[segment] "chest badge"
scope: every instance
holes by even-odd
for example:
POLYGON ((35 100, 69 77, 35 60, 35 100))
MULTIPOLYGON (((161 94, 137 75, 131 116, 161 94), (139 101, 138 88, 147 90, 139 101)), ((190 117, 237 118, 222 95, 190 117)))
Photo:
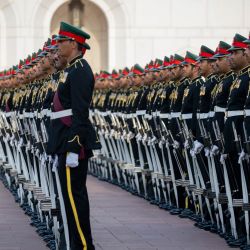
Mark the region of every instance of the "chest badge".
POLYGON ((65 83, 68 75, 68 72, 64 72, 64 71, 60 73, 59 80, 60 83, 65 83))

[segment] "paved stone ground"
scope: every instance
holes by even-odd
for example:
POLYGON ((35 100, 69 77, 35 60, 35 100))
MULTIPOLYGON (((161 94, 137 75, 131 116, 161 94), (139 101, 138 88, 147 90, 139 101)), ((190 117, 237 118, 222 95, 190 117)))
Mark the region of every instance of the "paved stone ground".
POLYGON ((193 222, 188 219, 182 219, 176 216, 170 214, 166 211, 161 210, 157 207, 150 204, 143 199, 136 197, 116 186, 103 182, 98 181, 95 177, 88 176, 88 189, 90 198, 92 230, 97 250, 158 250, 223 250, 230 249, 226 244, 224 240, 217 235, 204 231, 193 226, 193 222))
POLYGON ((15 201, 12 195, 3 185, 0 180, 0 250, 46 250, 48 249, 40 238, 35 231, 35 229, 29 225, 30 221, 29 217, 25 215, 23 211, 15 201))
MULTIPOLYGON (((224 250, 229 249, 224 240, 218 236, 208 232, 195 228, 190 220, 186 219, 181 219, 168 213, 150 204, 144 200, 134 196, 118 187, 102 182, 91 176, 88 176, 88 185, 91 207, 91 218, 93 235, 97 250, 136 250, 224 250)), ((29 218, 24 214, 22 209, 15 203, 13 198, 9 191, 0 183, 0 250, 43 250, 48 249, 36 233, 34 228, 29 225, 29 218)))

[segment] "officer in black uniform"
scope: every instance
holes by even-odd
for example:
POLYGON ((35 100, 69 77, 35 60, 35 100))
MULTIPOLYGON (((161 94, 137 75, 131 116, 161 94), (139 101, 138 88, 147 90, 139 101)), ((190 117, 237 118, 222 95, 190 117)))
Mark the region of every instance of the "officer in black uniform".
POLYGON ((88 118, 91 99, 94 86, 94 77, 91 69, 87 62, 83 58, 87 46, 85 40, 91 37, 82 30, 61 21, 59 35, 56 39, 58 42, 58 52, 60 56, 67 58, 67 66, 60 78, 58 88, 54 96, 51 128, 48 146, 48 153, 58 155, 58 168, 69 228, 71 249, 94 249, 91 232, 89 216, 89 204, 86 186, 86 180, 88 165, 88 160, 92 155, 92 150, 101 148, 97 138, 95 131, 88 118))
MULTIPOLYGON (((245 104, 244 111, 245 109, 244 127, 245 132, 244 135, 245 152, 248 154, 250 154, 250 85, 249 85, 246 102, 245 104)), ((249 66, 250 64, 250 35, 248 39, 243 42, 247 43, 248 46, 245 51, 245 55, 249 66)), ((249 165, 247 169, 246 167, 246 171, 247 183, 250 183, 250 178, 249 180, 250 174, 250 170, 249 165)), ((250 70, 248 66, 248 74, 250 78, 250 70)), ((250 193, 250 191, 247 192, 250 193)))
POLYGON ((210 109, 214 114, 213 119, 218 125, 221 133, 222 132, 223 132, 225 120, 225 112, 230 89, 232 82, 236 79, 236 75, 231 69, 229 62, 229 58, 230 54, 227 50, 231 47, 230 45, 223 41, 220 41, 218 46, 216 50, 216 54, 213 56, 216 60, 216 69, 218 73, 219 75, 220 73, 220 82, 212 92, 212 105, 210 109))
MULTIPOLYGON (((249 66, 244 52, 248 45, 243 41, 247 39, 239 34, 235 34, 231 48, 227 50, 232 53, 230 57, 230 64, 232 69, 237 75, 237 77, 232 84, 230 88, 230 92, 226 110, 227 111, 226 115, 227 119, 226 119, 224 131, 225 149, 225 154, 227 154, 232 164, 232 167, 227 166, 230 184, 233 195, 234 198, 238 199, 242 198, 241 180, 239 164, 238 165, 239 155, 242 150, 236 140, 242 141, 244 137, 243 129, 244 111, 244 107, 246 100, 247 94, 249 87, 249 75, 248 70, 249 66)), ((244 234, 244 222, 239 220, 242 214, 241 208, 235 208, 237 231, 239 238, 244 234)), ((228 239, 229 245, 234 246, 238 246, 242 244, 241 240, 228 239)))

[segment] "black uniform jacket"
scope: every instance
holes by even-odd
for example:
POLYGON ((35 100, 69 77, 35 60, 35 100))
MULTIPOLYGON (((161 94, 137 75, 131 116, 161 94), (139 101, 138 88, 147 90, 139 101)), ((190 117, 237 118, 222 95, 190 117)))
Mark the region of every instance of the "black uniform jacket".
POLYGON ((65 125, 59 117, 59 119, 51 120, 51 124, 47 151, 51 154, 56 154, 68 152, 80 153, 82 147, 86 150, 98 149, 101 147, 97 137, 97 135, 89 119, 89 109, 92 97, 94 86, 94 78, 92 70, 86 60, 85 60, 80 56, 72 60, 68 67, 62 73, 60 77, 57 92, 59 100, 65 111, 66 109, 72 109, 72 123, 70 127, 65 125))

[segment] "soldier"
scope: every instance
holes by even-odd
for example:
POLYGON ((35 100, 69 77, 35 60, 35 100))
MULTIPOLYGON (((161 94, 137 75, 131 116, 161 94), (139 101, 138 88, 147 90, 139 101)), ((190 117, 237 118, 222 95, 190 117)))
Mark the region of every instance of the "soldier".
POLYGON ((174 198, 171 199, 176 208, 170 206, 170 214, 180 214, 185 206, 185 192, 181 186, 177 188, 175 184, 175 179, 179 179, 182 178, 181 173, 179 168, 180 166, 178 162, 182 165, 183 161, 182 157, 177 150, 179 146, 177 145, 181 144, 181 140, 179 136, 179 121, 182 102, 183 95, 184 91, 188 84, 188 80, 183 73, 183 69, 182 64, 184 62, 184 58, 176 53, 170 60, 170 65, 169 67, 171 71, 170 78, 173 82, 173 88, 171 92, 169 97, 170 101, 169 110, 170 111, 169 118, 169 123, 168 128, 173 137, 171 141, 169 141, 170 145, 166 148, 169 152, 169 158, 168 156, 170 162, 169 167, 169 173, 172 177, 172 183, 174 191, 174 198), (173 154, 173 150, 177 151, 178 155, 173 154), (178 158, 178 160, 176 159, 176 155, 178 158))
MULTIPOLYGON (((213 181, 209 179, 213 174, 209 152, 212 144, 211 142, 210 123, 209 121, 210 113, 209 113, 212 100, 211 95, 212 91, 216 86, 219 81, 218 77, 214 71, 214 64, 215 60, 213 59, 214 51, 203 45, 201 49, 199 61, 200 61, 199 68, 200 74, 205 78, 205 82, 201 86, 198 106, 197 121, 197 139, 200 144, 200 146, 197 142, 197 149, 200 147, 205 147, 204 151, 205 155, 203 153, 203 150, 200 156, 200 160, 199 164, 200 168, 202 181, 204 181, 204 185, 203 188, 210 191, 214 189, 213 181), (206 155, 207 164, 204 164, 205 160, 206 155)), ((214 223, 214 216, 211 210, 211 204, 213 203, 213 199, 208 199, 208 194, 205 198, 207 204, 208 210, 206 210, 205 219, 208 223, 207 228, 211 230, 216 231, 217 229, 214 223), (211 225, 211 229, 209 228, 211 225)))
POLYGON ((85 40, 91 38, 88 34, 81 30, 64 22, 61 22, 59 34, 56 39, 58 43, 58 52, 60 56, 67 58, 68 65, 60 79, 57 91, 54 97, 51 130, 48 145, 48 152, 58 155, 58 168, 67 216, 69 228, 71 249, 94 249, 90 227, 89 214, 89 205, 86 186, 86 177, 88 165, 88 160, 92 155, 92 150, 100 148, 95 132, 88 118, 88 112, 94 86, 94 77, 91 69, 86 61, 82 58, 84 54, 83 49, 85 44, 85 40))
MULTIPOLYGON (((244 137, 243 129, 244 111, 243 111, 249 85, 248 64, 247 58, 244 52, 247 46, 247 44, 243 41, 247 39, 239 34, 235 34, 233 42, 230 49, 227 50, 231 52, 230 58, 229 58, 231 67, 234 72, 237 73, 237 77, 232 84, 230 88, 230 92, 226 110, 226 119, 224 131, 225 149, 224 153, 227 154, 230 161, 232 165, 227 164, 227 170, 229 178, 230 186, 233 198, 238 199, 242 198, 241 178, 239 169, 238 165, 239 155, 242 150, 239 143, 244 137)), ((241 215, 241 209, 237 208, 234 208, 235 212, 237 231, 235 229, 233 237, 227 240, 229 245, 234 246, 238 246, 242 244, 242 240, 237 238, 243 236, 244 232, 244 226, 242 221, 238 221, 241 215)))
MULTIPOLYGON (((250 206, 249 197, 250 191, 249 187, 250 179, 250 174, 249 161, 248 164, 243 165, 242 174, 244 173, 244 176, 241 177, 243 182, 245 176, 245 194, 246 194, 243 198, 243 208, 245 215, 246 234, 247 236, 246 246, 245 249, 249 249, 250 247, 249 225, 249 214, 250 206)), ((244 151, 246 154, 248 158, 250 154, 250 118, 249 120, 250 114, 250 85, 249 85, 246 102, 244 108, 245 115, 243 127, 244 131, 244 151)), ((249 66, 250 64, 250 34, 247 40, 243 41, 248 45, 245 51, 245 56, 249 66)), ((248 65, 248 75, 250 78, 250 70, 248 65)))
POLYGON ((231 69, 229 62, 229 58, 230 54, 227 50, 231 47, 230 45, 222 41, 220 41, 215 54, 214 57, 216 60, 216 66, 217 72, 221 75, 221 79, 219 83, 216 88, 212 91, 212 96, 213 100, 211 108, 211 110, 215 112, 214 119, 218 123, 220 131, 222 132, 224 128, 225 118, 225 112, 231 85, 234 80, 235 80, 236 76, 234 72, 231 69))

